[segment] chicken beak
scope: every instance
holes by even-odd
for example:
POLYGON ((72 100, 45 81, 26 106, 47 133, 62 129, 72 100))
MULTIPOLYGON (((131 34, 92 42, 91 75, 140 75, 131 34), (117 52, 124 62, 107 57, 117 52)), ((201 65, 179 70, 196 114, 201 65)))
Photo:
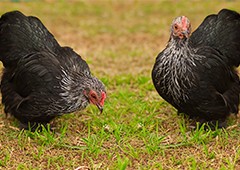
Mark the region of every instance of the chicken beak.
POLYGON ((96 104, 96 105, 98 108, 101 114, 103 111, 103 106, 99 105, 101 104, 96 104))
POLYGON ((189 38, 189 31, 188 30, 184 30, 181 32, 182 34, 183 35, 187 38, 189 38))

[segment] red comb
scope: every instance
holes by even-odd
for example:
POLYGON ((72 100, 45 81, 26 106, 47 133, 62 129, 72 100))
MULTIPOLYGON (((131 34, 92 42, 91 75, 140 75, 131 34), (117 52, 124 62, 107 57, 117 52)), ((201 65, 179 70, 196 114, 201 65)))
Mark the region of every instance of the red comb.
POLYGON ((187 29, 188 24, 187 20, 188 20, 186 16, 182 16, 182 28, 187 29))
POLYGON ((106 98, 107 97, 105 92, 102 92, 101 94, 101 98, 100 105, 103 106, 104 104, 104 102, 106 98))

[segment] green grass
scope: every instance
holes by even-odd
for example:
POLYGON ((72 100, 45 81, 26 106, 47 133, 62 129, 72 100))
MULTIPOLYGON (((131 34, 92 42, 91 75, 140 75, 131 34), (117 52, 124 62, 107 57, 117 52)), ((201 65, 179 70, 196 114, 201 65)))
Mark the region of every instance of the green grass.
POLYGON ((165 46, 169 37, 169 27, 173 18, 179 15, 186 15, 191 19, 193 28, 197 27, 207 14, 218 12, 221 8, 230 8, 240 12, 240 3, 236 1, 152 1, 92 1, 71 2, 63 1, 57 3, 36 1, 14 3, 8 2, 0 2, 1 14, 11 10, 18 9, 28 15, 35 15, 39 17, 61 44, 71 46, 76 51, 88 62, 93 74, 100 78, 105 83, 107 90, 107 99, 104 107, 104 111, 101 115, 95 106, 89 106, 83 111, 63 116, 53 120, 54 132, 49 131, 49 127, 43 128, 42 132, 34 132, 19 130, 17 121, 13 118, 6 118, 2 110, 0 117, 0 169, 17 169, 21 170, 34 169, 118 169, 122 170, 129 169, 213 169, 229 170, 240 169, 240 142, 239 137, 240 133, 239 118, 230 117, 229 128, 205 131, 203 127, 191 128, 192 122, 178 115, 173 107, 159 97, 153 86, 151 79, 151 70, 156 56, 165 46))

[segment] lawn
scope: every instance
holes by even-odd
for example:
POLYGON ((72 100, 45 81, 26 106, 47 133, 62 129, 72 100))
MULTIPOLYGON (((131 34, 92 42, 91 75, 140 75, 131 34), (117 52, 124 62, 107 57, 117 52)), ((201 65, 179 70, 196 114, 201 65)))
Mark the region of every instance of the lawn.
POLYGON ((46 1, 34 1, 18 2, 0 1, 0 14, 13 10, 19 10, 28 15, 37 16, 52 33, 61 45, 71 47, 87 61, 93 74, 102 80, 106 86, 108 95, 102 115, 94 106, 89 106, 84 110, 56 118, 53 122, 55 129, 53 133, 46 129, 41 132, 31 132, 18 129, 18 122, 12 117, 6 117, 1 106, 0 123, 0 169, 17 169, 21 170, 30 169, 76 169, 80 170, 93 169, 165 169, 216 169, 227 170, 240 169, 240 118, 231 117, 228 122, 228 128, 205 131, 201 128, 192 129, 190 121, 177 114, 176 110, 159 96, 153 86, 151 79, 151 70, 157 54, 164 48, 169 38, 170 25, 175 16, 186 15, 191 21, 194 30, 208 14, 215 13, 224 8, 229 8, 240 12, 240 1, 167 1, 141 0, 137 1, 131 0, 111 0, 60 1, 48 0, 46 1))

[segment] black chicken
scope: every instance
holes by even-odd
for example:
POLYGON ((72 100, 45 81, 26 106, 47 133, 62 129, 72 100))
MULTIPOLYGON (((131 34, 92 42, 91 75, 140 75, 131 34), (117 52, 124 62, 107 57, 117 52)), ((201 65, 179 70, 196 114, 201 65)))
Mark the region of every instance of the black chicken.
POLYGON ((4 68, 1 84, 2 102, 5 107, 4 111, 11 114, 21 122, 24 128, 28 128, 29 124, 34 127, 39 124, 45 125, 57 116, 83 109, 90 103, 96 105, 102 113, 106 92, 103 83, 95 77, 91 75, 89 67, 85 61, 69 47, 61 47, 52 35, 41 22, 38 18, 31 16, 27 17, 18 11, 5 13, 0 19, 0 60, 3 62, 4 68))
POLYGON ((157 56, 155 64, 152 71, 152 79, 155 87, 160 96, 175 107, 180 113, 184 113, 202 123, 206 122, 210 125, 218 125, 218 127, 225 126, 226 119, 230 113, 238 113, 240 87, 239 78, 235 69, 240 64, 240 15, 236 12, 227 9, 223 9, 216 15, 209 15, 196 30, 190 37, 191 29, 191 25, 189 20, 184 16, 179 17, 174 20, 171 27, 171 35, 167 47, 157 56))

